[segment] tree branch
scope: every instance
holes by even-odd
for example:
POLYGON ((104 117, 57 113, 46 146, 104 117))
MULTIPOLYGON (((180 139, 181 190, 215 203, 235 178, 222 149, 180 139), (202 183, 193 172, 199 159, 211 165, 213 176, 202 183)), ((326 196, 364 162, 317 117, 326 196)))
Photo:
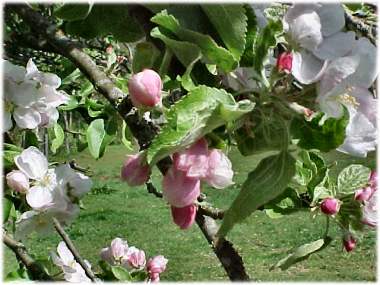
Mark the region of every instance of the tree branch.
POLYGON ((15 240, 4 231, 3 234, 3 241, 6 246, 13 251, 17 258, 19 260, 23 263, 26 268, 31 276, 33 280, 37 280, 52 281, 52 279, 45 271, 28 253, 25 247, 22 243, 18 242, 15 240))
POLYGON ((84 270, 87 276, 92 282, 96 282, 96 278, 94 274, 87 264, 86 264, 76 248, 70 238, 64 230, 60 223, 59 222, 56 218, 53 218, 53 222, 56 230, 61 237, 64 241, 68 248, 71 252, 73 255, 75 259, 81 266, 84 270))
POLYGON ((377 37, 376 33, 376 29, 371 27, 370 25, 365 24, 363 20, 356 17, 351 14, 348 10, 349 9, 345 9, 345 15, 346 27, 351 30, 358 32, 362 35, 366 37, 376 46, 376 37, 377 37))
MULTIPOLYGON (((64 36, 62 32, 58 33, 53 25, 41 15, 37 12, 25 5, 11 5, 12 9, 38 34, 42 34, 46 38, 50 45, 54 47, 56 52, 70 59, 87 77, 92 82, 94 86, 116 109, 126 122, 132 133, 138 141, 141 149, 147 148, 159 129, 151 123, 139 119, 137 113, 128 114, 132 110, 132 105, 130 101, 121 90, 117 88, 104 72, 100 71, 92 59, 86 54, 72 41, 64 36)), ((241 258, 230 242, 224 239, 219 239, 217 243, 215 227, 217 228, 215 221, 210 217, 206 217, 198 210, 196 221, 206 238, 211 245, 220 262, 221 262, 231 280, 248 280, 249 278, 246 272, 241 258)), ((171 165, 171 159, 168 157, 159 162, 157 166, 164 175, 171 165)))

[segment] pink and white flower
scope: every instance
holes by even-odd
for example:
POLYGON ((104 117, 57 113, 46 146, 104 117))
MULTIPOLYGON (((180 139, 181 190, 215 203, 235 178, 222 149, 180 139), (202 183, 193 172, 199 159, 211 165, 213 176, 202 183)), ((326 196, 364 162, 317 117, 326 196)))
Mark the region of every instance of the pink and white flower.
POLYGON ((122 263, 125 267, 130 268, 137 269, 141 269, 145 267, 146 263, 146 261, 145 252, 133 246, 129 247, 125 257, 122 258, 122 263))
POLYGON ((147 271, 149 275, 151 283, 152 282, 159 282, 160 278, 160 274, 166 270, 166 266, 168 261, 164 256, 160 255, 154 257, 149 259, 147 263, 147 271))
POLYGON ((129 186, 138 186, 143 184, 148 181, 150 173, 150 169, 148 164, 146 162, 144 155, 141 153, 133 155, 128 155, 122 167, 121 172, 121 176, 122 180, 127 182, 129 186))
POLYGON ((158 104, 161 100, 161 91, 163 86, 159 74, 154 71, 150 69, 144 69, 144 70, 132 76, 128 83, 129 94, 133 105, 138 108, 143 107, 153 107, 158 104))
POLYGON ((110 247, 103 248, 101 251, 100 256, 104 261, 106 261, 112 265, 119 264, 121 264, 123 258, 127 255, 128 249, 128 243, 120 238, 116 237, 118 238, 113 239, 111 243, 110 247))
POLYGON ((363 215, 362 222, 367 225, 371 227, 376 227, 377 225, 377 192, 379 191, 374 191, 374 192, 368 201, 364 201, 364 206, 362 211, 363 215))
POLYGON ((204 180, 210 185, 218 189, 223 189, 235 183, 232 181, 233 175, 232 164, 228 157, 220 150, 216 149, 212 149, 214 150, 209 151, 208 158, 208 167, 207 174, 204 180))
POLYGON ((6 177, 7 185, 16 192, 23 193, 27 192, 29 189, 29 180, 27 176, 22 172, 18 170, 14 170, 10 172, 6 175, 6 177))

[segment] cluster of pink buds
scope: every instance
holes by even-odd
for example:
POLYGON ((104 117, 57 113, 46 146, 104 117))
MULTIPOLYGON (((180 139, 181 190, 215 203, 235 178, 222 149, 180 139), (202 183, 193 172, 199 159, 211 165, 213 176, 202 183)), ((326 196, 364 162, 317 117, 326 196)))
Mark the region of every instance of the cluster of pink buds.
POLYGON ((291 52, 283 52, 278 56, 276 66, 278 71, 281 72, 290 73, 292 69, 292 65, 293 57, 291 52))
POLYGON ((145 69, 140 72, 133 75, 130 79, 128 83, 128 87, 129 93, 132 103, 136 108, 153 107, 158 104, 161 100, 161 91, 163 86, 159 74, 154 71, 150 69, 145 69))
POLYGON ((127 241, 120 238, 115 238, 111 243, 109 247, 103 248, 100 253, 100 258, 113 266, 116 265, 122 266, 128 270, 144 270, 148 273, 149 281, 154 282, 158 282, 160 279, 160 274, 166 270, 166 265, 168 261, 164 256, 160 255, 151 258, 146 262, 145 252, 133 246, 129 247, 127 241))
POLYGON ((171 211, 174 222, 182 229, 188 229, 194 222, 197 208, 194 203, 200 194, 200 189, 201 180, 216 188, 221 189, 229 186, 233 184, 232 179, 233 175, 232 164, 226 155, 220 150, 215 149, 209 150, 207 142, 203 137, 184 151, 178 152, 173 155, 173 165, 167 172, 162 181, 163 191, 163 196, 167 202, 171 205, 171 211))

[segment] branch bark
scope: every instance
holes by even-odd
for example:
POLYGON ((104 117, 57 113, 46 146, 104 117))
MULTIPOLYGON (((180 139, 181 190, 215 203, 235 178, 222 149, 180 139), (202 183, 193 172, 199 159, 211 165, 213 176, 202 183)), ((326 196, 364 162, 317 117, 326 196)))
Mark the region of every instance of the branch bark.
POLYGON ((9 235, 4 232, 3 233, 3 241, 6 246, 13 251, 16 256, 18 260, 22 262, 28 271, 34 281, 35 280, 52 281, 52 279, 45 271, 28 253, 25 247, 22 243, 18 242, 15 240, 9 235))
MULTIPOLYGON (((159 129, 151 123, 139 119, 137 113, 129 114, 132 108, 131 102, 120 89, 116 87, 106 74, 99 69, 93 60, 76 45, 76 43, 64 36, 62 32, 58 32, 55 27, 46 19, 37 12, 25 5, 11 5, 13 10, 33 29, 35 33, 40 34, 45 37, 50 45, 54 47, 55 51, 71 60, 87 77, 93 84, 96 90, 104 96, 115 108, 127 123, 131 131, 138 141, 141 149, 147 148, 159 129)), ((242 259, 239 254, 230 242, 225 239, 216 239, 217 225, 214 219, 203 215, 202 211, 198 211, 196 221, 202 232, 212 247, 216 255, 229 276, 230 280, 249 280, 249 276, 246 273, 242 259)), ((157 166, 164 175, 171 164, 171 159, 168 157, 159 162, 157 166)))
POLYGON ((96 278, 94 274, 87 264, 86 264, 76 248, 68 235, 64 230, 60 223, 59 222, 56 218, 53 218, 53 222, 56 230, 63 240, 73 255, 75 259, 81 266, 84 270, 87 276, 92 282, 96 282, 96 278))

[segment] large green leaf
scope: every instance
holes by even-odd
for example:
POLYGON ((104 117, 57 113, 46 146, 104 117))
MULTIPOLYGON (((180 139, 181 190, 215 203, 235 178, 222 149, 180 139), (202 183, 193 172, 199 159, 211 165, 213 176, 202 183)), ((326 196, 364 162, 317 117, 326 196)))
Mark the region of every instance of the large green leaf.
POLYGON ((5 169, 12 169, 15 164, 14 159, 15 156, 19 155, 22 151, 22 149, 17 146, 11 144, 5 143, 4 142, 3 149, 3 165, 5 169))
POLYGON ((137 73, 141 71, 146 68, 148 68, 152 69, 157 59, 160 54, 159 50, 151 43, 149 42, 140 42, 142 43, 138 43, 135 49, 133 59, 132 67, 133 73, 137 73))
POLYGON ((58 9, 53 12, 55 16, 64 20, 71 21, 81 20, 87 17, 91 11, 92 6, 93 5, 89 3, 77 4, 73 4, 67 3, 58 9))
POLYGON ((245 67, 251 67, 254 61, 254 55, 253 46, 255 42, 257 35, 258 31, 258 27, 256 19, 256 16, 251 6, 247 4, 244 7, 246 11, 247 21, 247 25, 246 42, 243 54, 242 55, 240 63, 240 66, 245 67))
POLYGON ((73 21, 66 24, 66 31, 70 34, 83 37, 87 39, 104 36, 112 33, 118 41, 125 42, 132 42, 137 41, 144 37, 144 33, 141 26, 133 17, 129 15, 128 7, 125 5, 117 5, 95 4, 91 10, 90 14, 85 19, 77 21, 73 21))
POLYGON ((276 268, 280 268, 281 270, 285 270, 289 268, 290 266, 307 258, 313 253, 314 253, 320 250, 324 247, 330 242, 331 242, 331 239, 328 238, 324 239, 320 239, 307 244, 305 244, 293 250, 293 252, 291 253, 286 257, 282 259, 276 264, 269 269, 272 270, 276 268))
POLYGON ((132 278, 128 270, 120 266, 112 266, 111 268, 113 275, 114 273, 115 278, 121 281, 131 281, 132 279, 132 278))
POLYGON ((147 152, 147 159, 149 164, 153 165, 166 156, 182 149, 191 144, 201 137, 218 127, 227 123, 235 120, 253 109, 254 104, 247 100, 236 102, 231 94, 222 89, 211 88, 206 86, 201 85, 193 89, 172 107, 167 114, 167 123, 153 141, 147 152))
POLYGON ((371 170, 367 167, 357 164, 353 164, 343 169, 339 174, 337 182, 338 188, 338 193, 350 194, 363 187, 368 184, 371 170))
POLYGON ((213 25, 218 32, 224 43, 233 55, 238 62, 241 56, 244 51, 246 40, 245 38, 247 30, 247 17, 245 13, 245 10, 242 4, 233 4, 235 5, 227 4, 221 4, 215 5, 202 5, 202 8, 205 12, 213 25))
POLYGON ((3 223, 4 223, 8 220, 13 204, 13 202, 7 197, 3 197, 3 223))
POLYGON ((192 43, 184 41, 179 41, 171 39, 162 33, 160 29, 156 27, 151 32, 151 36, 162 40, 178 59, 186 69, 185 73, 182 77, 182 83, 187 90, 192 89, 188 86, 193 87, 192 81, 190 75, 192 69, 194 65, 201 57, 201 52, 200 48, 196 45, 192 43))
POLYGON ((286 151, 281 151, 279 154, 267 157, 261 161, 254 171, 250 172, 247 179, 244 183, 240 192, 224 215, 223 222, 218 232, 218 236, 224 236, 232 229, 235 224, 244 220, 260 207, 279 196, 286 188, 295 173, 295 159, 286 151))
POLYGON ((181 27, 179 22, 173 15, 169 15, 166 10, 164 10, 153 17, 151 21, 170 31, 181 40, 193 43, 197 45, 201 50, 203 55, 209 63, 212 63, 217 65, 226 72, 233 70, 237 67, 237 62, 234 57, 229 51, 224 48, 217 45, 217 44, 210 36, 181 27))
POLYGON ((57 123, 55 123, 53 127, 54 137, 51 144, 51 151, 55 154, 58 148, 63 144, 64 140, 64 132, 61 126, 57 123))
POLYGON ((329 118, 323 122, 323 113, 317 114, 312 120, 308 121, 304 118, 299 117, 295 117, 292 121, 291 126, 291 130, 294 138, 299 139, 298 146, 304 149, 319 149, 320 151, 327 152, 331 150, 335 149, 343 143, 345 138, 345 132, 349 119, 349 115, 347 110, 345 110, 344 115, 340 118, 329 118))
POLYGON ((268 59, 268 56, 272 49, 276 46, 278 37, 282 31, 282 25, 281 21, 275 21, 271 20, 258 34, 254 44, 253 51, 254 49, 253 58, 253 66, 256 72, 262 76, 262 78, 265 78, 264 67, 268 59))

